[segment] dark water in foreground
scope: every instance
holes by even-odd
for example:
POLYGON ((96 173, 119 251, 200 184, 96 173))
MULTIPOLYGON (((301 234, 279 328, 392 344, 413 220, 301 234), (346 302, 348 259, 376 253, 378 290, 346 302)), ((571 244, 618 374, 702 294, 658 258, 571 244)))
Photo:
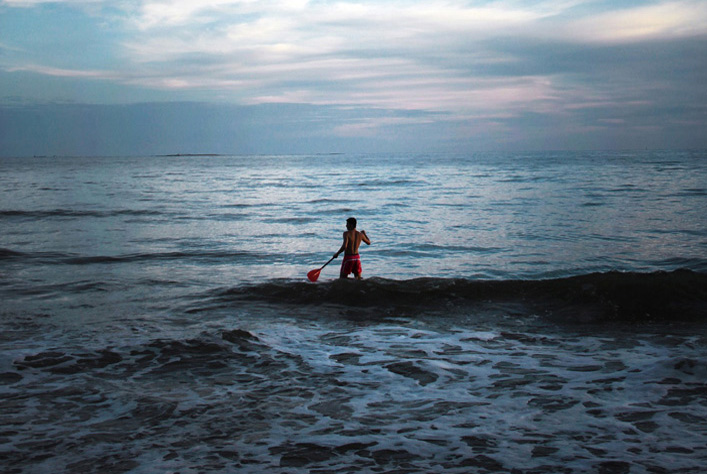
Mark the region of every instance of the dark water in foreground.
POLYGON ((459 472, 591 472, 620 473, 701 472, 707 461, 707 213, 707 163, 702 153, 622 153, 449 156, 184 157, 0 159, 0 471, 5 472, 183 472, 459 472), (344 219, 353 213, 374 242, 362 251, 365 282, 337 281, 336 262, 325 269, 317 285, 305 281, 306 272, 323 264, 338 247, 344 219))

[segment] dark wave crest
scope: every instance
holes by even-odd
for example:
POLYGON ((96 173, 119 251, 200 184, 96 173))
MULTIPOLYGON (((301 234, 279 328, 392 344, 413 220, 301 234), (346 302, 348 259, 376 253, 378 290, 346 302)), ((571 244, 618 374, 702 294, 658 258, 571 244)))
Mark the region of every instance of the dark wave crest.
POLYGON ((11 250, 10 249, 0 248, 0 259, 5 259, 16 258, 20 257, 24 255, 23 253, 11 250))
POLYGON ((514 280, 498 281, 458 279, 422 278, 407 280, 393 280, 374 278, 362 281, 340 280, 317 284, 286 281, 217 290, 210 296, 224 304, 245 300, 257 300, 278 304, 303 305, 337 305, 364 308, 399 309, 410 311, 444 310, 507 303, 519 303, 525 312, 574 321, 603 321, 608 320, 641 321, 702 320, 707 317, 707 275, 683 269, 671 272, 637 273, 612 272, 588 274, 574 277, 545 280, 514 280))
POLYGON ((0 210, 0 218, 22 218, 37 219, 52 218, 56 217, 60 218, 93 217, 101 218, 101 217, 124 216, 156 216, 163 215, 163 212, 154 210, 138 209, 120 209, 100 211, 96 210, 59 209, 37 210, 0 210))
POLYGON ((85 264, 108 263, 123 263, 149 261, 174 260, 193 260, 221 262, 225 260, 229 260, 236 259, 240 257, 256 257, 260 255, 243 251, 218 252, 216 251, 206 251, 202 252, 198 251, 174 251, 172 252, 139 253, 119 255, 117 256, 71 256, 61 259, 61 263, 79 265, 85 264))
POLYGON ((220 262, 227 260, 232 261, 241 258, 261 259, 270 257, 270 255, 260 253, 244 251, 176 251, 136 253, 117 255, 81 255, 69 253, 43 252, 21 252, 0 248, 0 260, 15 260, 33 263, 65 265, 110 264, 139 262, 192 260, 220 262))

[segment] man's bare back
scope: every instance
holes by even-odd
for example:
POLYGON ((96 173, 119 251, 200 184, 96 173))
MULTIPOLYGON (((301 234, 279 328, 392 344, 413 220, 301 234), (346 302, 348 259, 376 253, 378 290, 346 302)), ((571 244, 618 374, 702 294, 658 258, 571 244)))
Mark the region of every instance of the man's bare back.
POLYGON ((354 255, 359 253, 359 248, 362 241, 369 245, 370 245, 370 241, 366 235, 365 231, 360 232, 354 229, 345 231, 343 234, 343 242, 342 246, 345 255, 354 255))

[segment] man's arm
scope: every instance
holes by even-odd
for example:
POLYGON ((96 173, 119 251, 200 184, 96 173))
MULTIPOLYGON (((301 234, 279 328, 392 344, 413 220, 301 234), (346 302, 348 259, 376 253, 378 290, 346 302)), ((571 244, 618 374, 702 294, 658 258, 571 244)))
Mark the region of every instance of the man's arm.
POLYGON ((367 237, 366 232, 362 230, 363 231, 360 231, 362 241, 366 243, 368 245, 372 244, 371 243, 370 239, 367 237))
POLYGON ((343 236, 343 241, 342 245, 338 251, 334 254, 334 258, 337 258, 341 252, 344 252, 346 248, 347 244, 348 233, 344 231, 343 236))

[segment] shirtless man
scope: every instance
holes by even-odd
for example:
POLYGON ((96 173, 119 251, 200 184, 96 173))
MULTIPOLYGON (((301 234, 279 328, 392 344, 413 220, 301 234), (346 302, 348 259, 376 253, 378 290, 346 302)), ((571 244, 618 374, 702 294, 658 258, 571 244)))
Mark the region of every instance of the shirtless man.
POLYGON ((362 268, 359 254, 358 253, 361 242, 365 242, 368 245, 372 244, 364 231, 356 231, 357 220, 352 217, 347 220, 347 231, 343 233, 343 243, 340 249, 334 254, 334 258, 337 258, 341 252, 344 252, 344 259, 341 266, 340 274, 340 278, 347 278, 350 273, 353 273, 356 279, 361 279, 362 268))

